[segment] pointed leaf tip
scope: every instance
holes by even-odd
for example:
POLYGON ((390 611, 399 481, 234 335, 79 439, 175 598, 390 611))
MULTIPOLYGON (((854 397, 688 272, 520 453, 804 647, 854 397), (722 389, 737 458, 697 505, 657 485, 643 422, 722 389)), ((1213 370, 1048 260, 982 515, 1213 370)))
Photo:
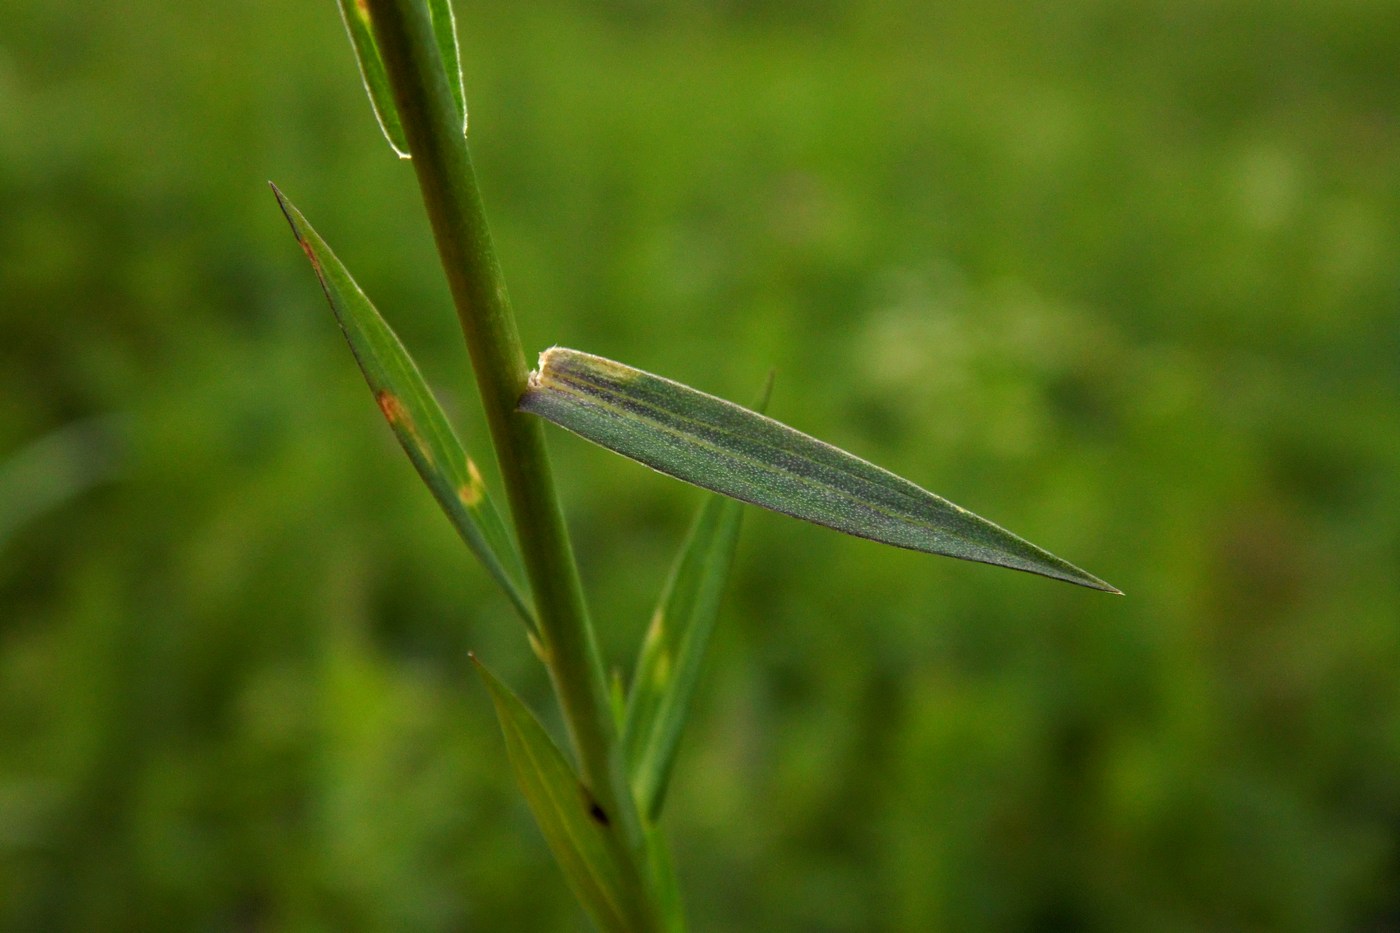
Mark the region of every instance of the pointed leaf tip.
POLYGON ((523 583, 524 576, 517 548, 465 451, 417 367, 403 345, 328 246, 287 198, 273 185, 280 206, 309 260, 378 406, 417 471, 466 544, 502 588, 528 628, 534 624, 534 616, 523 583))
POLYGON ((589 440, 667 474, 715 492, 851 534, 904 548, 1021 570, 1107 592, 1119 592, 1109 584, 996 525, 879 467, 755 412, 675 382, 614 361, 557 346, 544 352, 518 405, 589 440))
MULTIPOLYGON (((394 152, 401 158, 411 158, 406 131, 397 109, 388 73, 376 38, 370 9, 365 0, 339 0, 338 4, 357 62, 366 91, 381 129, 394 152)), ((448 85, 465 133, 467 124, 467 115, 460 60, 460 50, 451 3, 447 0, 428 0, 428 11, 434 39, 448 85)))

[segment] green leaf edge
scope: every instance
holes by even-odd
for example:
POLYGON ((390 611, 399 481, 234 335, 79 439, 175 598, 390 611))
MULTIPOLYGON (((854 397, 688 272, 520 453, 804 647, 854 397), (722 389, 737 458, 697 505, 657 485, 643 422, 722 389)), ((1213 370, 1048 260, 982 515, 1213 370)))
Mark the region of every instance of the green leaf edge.
POLYGON ((300 245, 311 263, 343 333, 381 411, 418 472, 464 542, 498 584, 532 633, 535 625, 534 613, 522 582, 524 575, 520 555, 488 492, 480 474, 463 447, 407 350, 337 257, 300 212, 273 184, 272 190, 300 245))
POLYGON ((636 799, 643 814, 653 821, 659 818, 690 704, 702 670, 705 651, 716 622, 722 589, 736 548, 744 503, 712 494, 702 506, 688 534, 686 544, 670 574, 647 630, 628 697, 622 737, 636 799))
POLYGON ((373 36, 368 8, 359 0, 338 0, 338 6, 354 52, 365 89, 382 132, 393 150, 401 158, 410 158, 406 135, 395 104, 384 64, 373 36))
POLYGON ((463 135, 468 131, 469 119, 465 96, 463 71, 452 3, 448 0, 429 0, 430 15, 440 55, 444 64, 444 71, 449 80, 449 87, 461 120, 463 135))
POLYGON ((1020 570, 1116 594, 1120 590, 1000 527, 888 471, 765 416, 668 379, 580 351, 557 347, 545 351, 519 402, 518 409, 539 415, 593 442, 696 486, 857 536, 901 547, 1020 570))
MULTIPOLYGON (((389 145, 400 158, 410 158, 411 154, 405 131, 396 106, 385 66, 374 36, 369 9, 362 0, 338 0, 338 6, 354 52, 362 79, 378 123, 389 145)), ((429 0, 429 9, 437 46, 449 79, 450 89, 461 119, 463 133, 467 133, 468 121, 459 46, 451 0, 429 0)))

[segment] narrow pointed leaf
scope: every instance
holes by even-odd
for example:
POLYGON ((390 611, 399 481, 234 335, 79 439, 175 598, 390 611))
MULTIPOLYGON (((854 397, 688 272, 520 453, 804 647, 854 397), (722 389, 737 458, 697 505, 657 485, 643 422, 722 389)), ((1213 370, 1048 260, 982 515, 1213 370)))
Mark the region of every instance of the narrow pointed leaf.
POLYGON ((647 629, 629 696, 623 737, 634 793, 643 815, 654 821, 659 817, 672 766, 719 608, 720 599, 736 546, 743 506, 740 501, 709 495, 697 516, 647 629))
POLYGON ((508 756, 519 785, 542 832, 575 895, 601 930, 625 932, 654 929, 659 925, 629 870, 618 832, 547 732, 524 703, 478 661, 473 658, 493 701, 506 743, 508 756))
POLYGON ((855 535, 905 548, 1008 567, 1106 591, 1119 592, 1110 585, 988 521, 874 465, 759 414, 672 381, 608 360, 566 348, 546 350, 518 405, 585 438, 677 478, 744 501, 855 535))
POLYGON ((533 613, 522 585, 523 573, 518 551, 489 496, 479 471, 466 453, 407 351, 337 258, 300 213, 274 186, 273 190, 297 238, 317 274, 327 298, 380 409, 419 473, 462 538, 504 591, 528 626, 533 626, 533 613))
MULTIPOLYGON (((408 142, 394 100, 384 64, 374 37, 369 6, 362 0, 339 0, 339 7, 354 50, 365 87, 381 129, 392 148, 402 159, 410 156, 408 142)), ((452 9, 449 0, 428 0, 435 35, 453 96, 462 119, 463 131, 466 131, 466 111, 459 52, 452 9)))
POLYGON ((468 113, 466 105, 459 45, 451 0, 427 0, 439 51, 464 134, 468 127, 468 113))
MULTIPOLYGON (((720 601, 733 560, 742 518, 742 502, 732 498, 706 496, 669 576, 643 642, 627 704, 623 741, 636 800, 643 814, 653 821, 659 819, 681 736, 719 612, 720 601)), ((757 409, 764 409, 771 387, 771 377, 757 409)))
POLYGON ((409 158, 409 149, 405 133, 396 108, 384 65, 373 36, 368 7, 360 0, 339 0, 340 11, 356 56, 363 82, 379 124, 388 142, 400 158, 409 158))

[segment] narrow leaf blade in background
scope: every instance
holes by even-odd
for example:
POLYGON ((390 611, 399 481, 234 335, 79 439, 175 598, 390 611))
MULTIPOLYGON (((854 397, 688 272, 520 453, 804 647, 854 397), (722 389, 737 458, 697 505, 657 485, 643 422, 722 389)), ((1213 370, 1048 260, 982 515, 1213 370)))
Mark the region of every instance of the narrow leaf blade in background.
POLYGON ((743 504, 735 499, 708 495, 691 529, 685 545, 671 573, 647 631, 628 698, 623 740, 639 810, 653 822, 659 817, 681 733, 703 665, 704 656, 718 613, 720 599, 737 543, 743 504))
POLYGON ((473 659, 493 701, 506 742, 508 755, 519 785, 542 832, 575 895, 601 930, 623 932, 654 928, 657 924, 638 915, 645 903, 629 883, 617 832, 555 743, 525 704, 477 660, 473 659))
MULTIPOLYGON (((408 142, 396 107, 384 64, 374 37, 369 9, 363 0, 338 0, 341 13, 355 53, 364 84, 380 126, 392 148, 402 158, 410 158, 408 142)), ((439 52, 443 60, 451 91, 461 118, 464 134, 468 123, 458 43, 450 0, 429 0, 429 9, 439 52)))
POLYGON ((296 208, 273 186, 278 201, 315 271, 346 338, 382 412, 419 473, 466 544, 500 585, 529 628, 535 618, 521 581, 524 577, 519 553, 488 494, 478 469, 466 454, 422 376, 400 341, 333 253, 296 208))
POLYGON ((27 524, 46 513, 61 507, 93 487, 112 479, 120 468, 125 454, 121 417, 109 415, 79 421, 53 431, 6 455, 0 462, 0 552, 9 543, 11 538, 27 524))
POLYGON ((883 469, 757 413, 664 378, 579 351, 555 347, 545 352, 518 405, 587 439, 675 477, 719 493, 855 535, 905 548, 1013 568, 1113 593, 1116 588, 994 524, 883 469))
MULTIPOLYGON (((705 498, 669 576, 643 642, 627 701, 623 741, 634 791, 640 810, 651 822, 659 819, 680 738, 697 686, 738 541, 743 504, 735 499, 712 495, 705 498)), ((771 378, 756 409, 764 410, 771 387, 771 378)))

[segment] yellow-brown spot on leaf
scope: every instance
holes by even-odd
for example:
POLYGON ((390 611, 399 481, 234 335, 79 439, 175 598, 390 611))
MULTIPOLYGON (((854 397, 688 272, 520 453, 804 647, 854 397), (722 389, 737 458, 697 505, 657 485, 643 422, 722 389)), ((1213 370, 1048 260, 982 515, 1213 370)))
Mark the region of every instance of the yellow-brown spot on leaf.
POLYGON ((652 680, 654 685, 659 688, 663 687, 668 683, 672 670, 672 660, 670 651, 661 651, 652 673, 652 680))
POLYGON ((376 395, 376 401, 384 416, 393 426, 407 421, 411 424, 408 414, 399 398, 388 390, 381 390, 376 395))
POLYGON ((589 361, 591 370, 601 376, 620 383, 630 382, 638 378, 640 374, 637 370, 619 363, 602 358, 596 358, 589 361))
POLYGON ((408 410, 397 396, 388 390, 380 390, 376 395, 376 401, 383 415, 400 436, 401 442, 413 449, 431 467, 435 466, 432 452, 424 443, 408 410))
POLYGON ((535 632, 527 632, 527 637, 531 648, 538 659, 545 665, 549 665, 550 661, 549 654, 543 643, 536 637, 535 632))
POLYGON ((654 613, 652 617, 645 637, 648 643, 655 643, 661 641, 665 633, 665 612, 659 607, 654 613))
POLYGON ((318 277, 322 277, 322 267, 319 259, 308 240, 298 235, 298 242, 313 268, 318 277))
POLYGON ((608 359, 560 347, 552 347, 541 353, 537 372, 532 374, 531 385, 552 385, 561 380, 568 381, 570 374, 580 374, 591 380, 598 379, 619 384, 629 383, 643 375, 636 369, 608 359))
POLYGON ((485 489, 484 482, 478 469, 473 461, 468 457, 466 464, 469 476, 469 482, 458 489, 458 496, 461 502, 469 508, 473 508, 480 504, 484 496, 485 489))

